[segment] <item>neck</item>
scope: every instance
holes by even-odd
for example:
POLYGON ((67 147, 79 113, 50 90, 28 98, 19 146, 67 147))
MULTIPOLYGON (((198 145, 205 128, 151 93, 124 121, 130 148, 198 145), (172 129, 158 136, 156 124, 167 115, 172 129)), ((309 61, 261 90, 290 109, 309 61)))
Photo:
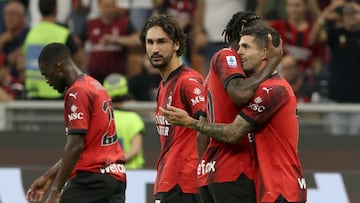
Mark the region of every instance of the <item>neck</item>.
POLYGON ((115 16, 110 16, 112 17, 106 16, 101 16, 100 18, 103 23, 105 24, 109 24, 117 17, 115 16))
POLYGON ((305 29, 308 25, 308 21, 304 18, 292 18, 288 20, 289 23, 294 26, 298 29, 305 29))
POLYGON ((183 63, 179 57, 175 56, 170 62, 167 67, 159 68, 159 71, 163 81, 166 81, 169 75, 175 70, 180 67, 181 64, 183 63))
POLYGON ((84 73, 73 64, 70 68, 70 70, 68 74, 69 74, 67 78, 68 78, 66 82, 67 82, 68 86, 70 86, 75 82, 77 78, 83 74, 84 73))
POLYGON ((56 16, 43 16, 42 21, 50 22, 54 23, 56 20, 56 16))

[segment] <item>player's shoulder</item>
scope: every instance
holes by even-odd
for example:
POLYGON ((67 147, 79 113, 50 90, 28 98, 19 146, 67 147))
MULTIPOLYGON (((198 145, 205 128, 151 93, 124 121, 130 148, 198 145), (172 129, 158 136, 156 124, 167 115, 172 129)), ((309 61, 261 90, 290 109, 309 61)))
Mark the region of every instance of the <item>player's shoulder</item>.
POLYGON ((217 51, 214 55, 215 58, 221 57, 232 56, 238 56, 237 51, 237 50, 233 48, 227 47, 228 48, 223 48, 217 51))
POLYGON ((183 71, 179 79, 184 80, 188 80, 192 81, 192 79, 195 79, 200 82, 203 82, 204 79, 202 75, 197 71, 188 66, 185 66, 183 69, 183 71))
POLYGON ((266 80, 262 83, 260 84, 258 89, 262 92, 267 95, 274 95, 272 94, 279 95, 285 95, 289 93, 289 89, 291 89, 291 88, 287 81, 278 74, 276 74, 271 77, 271 78, 266 80))

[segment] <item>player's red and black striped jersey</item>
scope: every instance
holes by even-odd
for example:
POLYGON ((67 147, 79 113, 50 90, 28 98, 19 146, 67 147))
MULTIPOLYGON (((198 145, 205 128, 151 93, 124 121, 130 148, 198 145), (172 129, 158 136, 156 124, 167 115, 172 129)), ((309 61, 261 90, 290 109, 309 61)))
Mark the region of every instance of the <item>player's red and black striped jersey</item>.
POLYGON ((108 173, 117 179, 123 181, 126 179, 125 170, 121 165, 124 161, 124 154, 118 142, 113 117, 113 108, 111 103, 111 99, 101 84, 93 78, 87 75, 83 75, 78 78, 67 91, 65 95, 64 114, 67 137, 76 134, 84 135, 84 149, 72 173, 72 176, 76 175, 76 171, 85 171, 97 173, 108 173))
POLYGON ((305 202, 306 198, 306 185, 298 155, 298 147, 299 131, 296 98, 289 84, 276 73, 269 79, 263 82, 258 88, 248 106, 244 107, 239 114, 245 119, 256 127, 250 138, 250 142, 252 143, 254 159, 254 177, 256 188, 258 202, 273 202, 281 195, 289 202, 305 202))
POLYGON ((196 140, 197 131, 188 128, 171 125, 164 117, 159 107, 165 108, 170 105, 186 110, 191 117, 198 118, 205 103, 205 91, 203 85, 203 78, 199 73, 185 66, 181 66, 171 73, 166 81, 162 81, 159 85, 157 97, 156 125, 160 140, 161 150, 157 165, 157 175, 154 187, 154 194, 161 192, 167 192, 177 184, 184 193, 197 193, 196 174, 198 159, 196 140))
MULTIPOLYGON (((211 123, 230 123, 235 119, 241 108, 235 105, 227 93, 225 88, 230 80, 235 77, 246 77, 242 67, 240 59, 235 49, 225 48, 215 53, 211 61, 209 73, 205 81, 205 84, 207 88, 207 110, 206 110, 208 122, 211 123)), ((236 181, 243 172, 248 178, 253 179, 252 174, 250 150, 250 145, 247 138, 240 140, 238 144, 227 144, 223 142, 211 139, 209 144, 198 166, 198 172, 199 186, 202 186, 214 183, 236 181)))

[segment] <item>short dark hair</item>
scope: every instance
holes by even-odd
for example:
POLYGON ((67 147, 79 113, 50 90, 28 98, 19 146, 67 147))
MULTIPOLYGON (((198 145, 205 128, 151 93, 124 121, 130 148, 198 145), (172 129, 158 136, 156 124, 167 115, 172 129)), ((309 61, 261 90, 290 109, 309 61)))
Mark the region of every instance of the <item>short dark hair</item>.
POLYGON ((57 5, 57 1, 55 0, 39 0, 39 10, 42 16, 50 16, 54 14, 55 14, 56 9, 57 5))
POLYGON ((42 50, 38 58, 38 63, 51 64, 62 61, 63 62, 65 63, 70 57, 71 59, 71 54, 69 49, 66 45, 59 43, 49 43, 51 44, 47 44, 42 50))
POLYGON ((253 26, 260 25, 265 25, 265 23, 263 19, 262 19, 252 11, 242 11, 234 14, 226 26, 222 33, 224 37, 224 42, 228 43, 239 42, 240 38, 240 33, 242 29, 253 26))
POLYGON ((169 37, 173 42, 179 42, 179 50, 177 50, 177 56, 180 56, 184 54, 186 49, 186 37, 183 31, 179 26, 177 22, 173 19, 173 17, 166 15, 154 15, 147 20, 141 30, 140 39, 144 47, 146 46, 146 39, 147 31, 151 28, 155 26, 158 26, 162 28, 162 29, 169 37))
POLYGON ((278 32, 278 31, 271 27, 267 26, 257 26, 253 27, 249 27, 242 30, 240 34, 242 36, 249 35, 254 36, 255 39, 254 40, 257 45, 261 48, 267 48, 268 34, 271 34, 273 46, 278 47, 280 44, 280 40, 281 38, 279 33, 278 32))

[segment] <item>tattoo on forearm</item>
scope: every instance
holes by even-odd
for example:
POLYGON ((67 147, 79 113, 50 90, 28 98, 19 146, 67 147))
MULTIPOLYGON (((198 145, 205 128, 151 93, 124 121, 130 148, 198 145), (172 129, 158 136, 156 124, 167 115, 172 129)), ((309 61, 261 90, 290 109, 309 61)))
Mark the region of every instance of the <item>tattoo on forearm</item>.
POLYGON ((192 128, 207 136, 211 137, 217 140, 228 143, 233 143, 239 140, 240 139, 249 132, 251 131, 252 127, 252 126, 247 123, 237 122, 235 122, 231 124, 217 124, 197 121, 194 121, 191 128, 192 128))

